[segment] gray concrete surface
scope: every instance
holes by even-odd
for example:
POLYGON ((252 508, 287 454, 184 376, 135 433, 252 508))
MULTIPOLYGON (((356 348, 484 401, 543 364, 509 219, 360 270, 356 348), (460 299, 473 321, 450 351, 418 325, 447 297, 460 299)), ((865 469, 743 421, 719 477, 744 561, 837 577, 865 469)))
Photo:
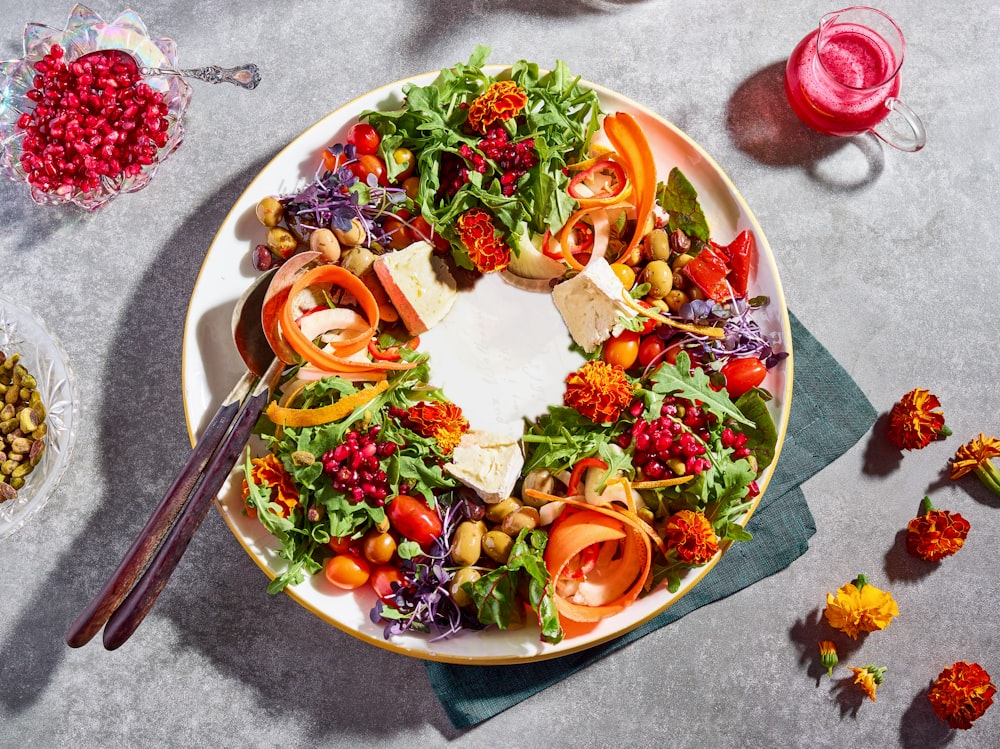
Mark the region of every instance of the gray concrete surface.
MULTIPOLYGON (((18 185, 0 183, 0 288, 45 314, 70 351, 83 399, 82 425, 72 465, 45 514, 0 545, 0 747, 323 746, 405 747, 983 747, 1000 746, 1000 707, 995 707, 969 732, 946 732, 927 707, 925 690, 941 668, 959 659, 976 660, 999 679, 996 529, 1000 502, 973 481, 954 483, 941 477, 954 448, 977 433, 1000 433, 997 201, 998 134, 994 104, 1000 94, 995 49, 1000 13, 993 2, 883 2, 908 35, 902 97, 925 119, 929 145, 917 155, 894 152, 871 138, 836 140, 811 134, 791 119, 780 90, 783 59, 832 3, 813 0, 730 2, 689 0, 404 2, 183 3, 137 1, 134 5, 155 35, 177 39, 183 65, 259 62, 265 81, 254 93, 196 84, 184 144, 147 189, 92 217, 35 207, 18 185), (124 648, 107 653, 97 641, 75 651, 62 644, 66 628, 110 572, 188 451, 179 372, 184 315, 203 254, 226 212, 254 174, 299 132, 342 103, 378 85, 465 59, 477 41, 493 45, 495 61, 566 59, 573 71, 640 101, 685 130, 717 159, 752 206, 775 252, 789 306, 850 372, 881 414, 913 386, 938 394, 955 437, 894 462, 876 433, 804 486, 819 529, 807 554, 785 571, 655 633, 472 730, 452 730, 431 689, 421 662, 371 648, 322 623, 286 597, 267 597, 260 574, 215 513, 210 514, 151 616, 124 648), (903 612, 888 630, 868 639, 848 662, 889 666, 876 703, 858 701, 840 681, 816 678, 813 656, 824 595, 861 571, 893 591, 903 612), (901 551, 899 533, 928 492, 939 506, 961 512, 974 526, 965 550, 934 569, 915 567, 901 551)), ((0 1, 0 59, 19 55, 21 26, 30 19, 61 26, 70 3, 0 1)), ((108 18, 123 8, 96 0, 92 6, 108 18)))

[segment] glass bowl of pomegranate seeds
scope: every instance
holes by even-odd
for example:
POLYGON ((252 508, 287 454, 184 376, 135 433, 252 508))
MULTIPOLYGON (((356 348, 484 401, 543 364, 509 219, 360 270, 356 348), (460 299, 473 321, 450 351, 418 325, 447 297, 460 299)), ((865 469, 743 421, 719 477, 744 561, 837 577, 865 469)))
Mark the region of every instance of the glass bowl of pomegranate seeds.
POLYGON ((183 117, 191 98, 191 87, 179 76, 143 74, 143 68, 176 68, 176 45, 171 39, 153 39, 135 11, 126 11, 108 23, 82 4, 73 8, 64 30, 30 22, 24 30, 24 56, 0 63, 0 174, 28 185, 32 199, 42 205, 73 204, 89 210, 99 209, 119 194, 138 191, 149 183, 161 162, 180 145, 183 135, 183 117), (129 53, 138 65, 133 65, 123 53, 129 53))
POLYGON ((17 302, 0 295, 0 442, 0 540, 12 534, 38 513, 50 498, 69 464, 79 416, 79 400, 68 356, 57 336, 39 316, 17 302))

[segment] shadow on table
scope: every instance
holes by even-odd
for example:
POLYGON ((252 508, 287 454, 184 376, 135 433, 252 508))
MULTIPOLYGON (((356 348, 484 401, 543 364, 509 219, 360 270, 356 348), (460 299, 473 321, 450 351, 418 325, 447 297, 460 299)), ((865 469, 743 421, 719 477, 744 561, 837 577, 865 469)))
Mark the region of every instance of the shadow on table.
POLYGON ((900 745, 905 749, 938 749, 947 745, 955 738, 958 732, 949 728, 934 712, 928 697, 930 683, 928 687, 917 693, 904 713, 900 723, 900 745))
POLYGON ((877 180, 884 168, 884 155, 881 142, 873 135, 869 134, 848 138, 828 136, 814 132, 801 123, 788 105, 784 91, 784 75, 785 61, 767 66, 743 81, 729 100, 726 121, 727 130, 736 147, 763 164, 779 167, 801 167, 814 180, 834 192, 851 192, 862 189, 877 180))
MULTIPOLYGON (((77 534, 12 629, 11 637, 0 649, 0 712, 16 713, 32 709, 67 660, 105 658, 110 664, 91 673, 89 688, 111 692, 133 685, 158 683, 171 654, 194 650, 206 656, 206 679, 218 678, 217 671, 257 691, 261 711, 281 721, 291 710, 309 713, 303 723, 320 738, 341 733, 371 737, 373 745, 381 736, 432 721, 443 736, 455 734, 429 686, 422 662, 369 646, 330 626, 286 597, 266 595, 267 579, 250 561, 216 512, 209 514, 153 610, 128 643, 115 653, 74 651, 64 644, 68 627, 104 583, 166 489, 190 450, 182 405, 179 366, 187 304, 209 241, 245 186, 269 159, 264 159, 242 171, 178 227, 124 306, 125 317, 107 322, 116 327, 101 376, 103 401, 94 404, 102 472, 93 482, 100 499, 89 521, 77 534), (98 683, 121 673, 123 683, 98 683)), ((238 736, 242 725, 235 716, 231 730, 238 736)), ((101 648, 99 633, 86 649, 101 648)), ((191 695, 196 710, 198 695, 191 695)))

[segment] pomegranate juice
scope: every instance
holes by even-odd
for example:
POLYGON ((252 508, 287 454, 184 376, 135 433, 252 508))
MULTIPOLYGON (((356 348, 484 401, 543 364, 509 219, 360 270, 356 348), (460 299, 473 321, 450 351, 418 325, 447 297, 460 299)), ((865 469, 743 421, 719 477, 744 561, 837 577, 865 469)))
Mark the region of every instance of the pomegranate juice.
POLYGON ((869 28, 856 24, 842 23, 823 31, 822 52, 817 53, 820 30, 815 31, 800 42, 788 60, 785 79, 786 96, 798 117, 813 129, 826 134, 846 136, 862 133, 877 125, 889 113, 884 103, 887 98, 896 96, 899 90, 898 61, 892 48, 884 38, 869 28))

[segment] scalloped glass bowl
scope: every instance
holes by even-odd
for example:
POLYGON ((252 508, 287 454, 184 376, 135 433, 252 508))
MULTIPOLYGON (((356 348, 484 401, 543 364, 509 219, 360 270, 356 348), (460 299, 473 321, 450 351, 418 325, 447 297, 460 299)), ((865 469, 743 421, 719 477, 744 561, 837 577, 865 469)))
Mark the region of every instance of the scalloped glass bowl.
POLYGON ((0 540, 19 529, 46 504, 67 468, 75 439, 79 408, 73 375, 66 352, 57 337, 43 321, 29 310, 0 295, 0 348, 8 357, 15 353, 20 354, 20 361, 35 378, 45 406, 47 430, 45 450, 37 465, 25 478, 25 485, 18 490, 16 498, 0 502, 0 540))
POLYGON ((191 87, 178 75, 148 75, 143 78, 149 86, 162 94, 168 109, 168 140, 158 151, 157 159, 132 178, 103 179, 102 190, 83 193, 79 191, 66 195, 44 192, 29 184, 20 162, 24 132, 16 125, 22 113, 32 110, 35 104, 24 95, 33 87, 34 66, 55 44, 62 45, 68 62, 95 50, 119 49, 131 52, 143 67, 177 68, 176 45, 172 39, 151 39, 143 20, 133 11, 127 10, 108 23, 86 6, 75 5, 63 30, 36 23, 27 24, 24 31, 24 54, 21 58, 0 62, 0 174, 29 186, 32 199, 40 205, 74 204, 89 210, 97 210, 120 194, 139 191, 148 184, 160 165, 181 143, 184 131, 182 120, 191 98, 191 87))

